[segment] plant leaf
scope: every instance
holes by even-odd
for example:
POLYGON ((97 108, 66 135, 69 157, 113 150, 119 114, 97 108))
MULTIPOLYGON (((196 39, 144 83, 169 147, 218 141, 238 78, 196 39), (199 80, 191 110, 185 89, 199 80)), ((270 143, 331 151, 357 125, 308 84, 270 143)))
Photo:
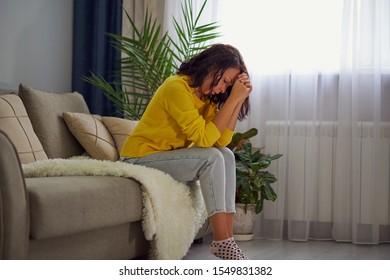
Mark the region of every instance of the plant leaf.
POLYGON ((165 79, 175 73, 181 63, 203 50, 207 47, 207 42, 220 36, 220 34, 217 30, 219 27, 216 22, 213 22, 199 26, 198 21, 208 0, 204 1, 198 14, 194 14, 192 0, 187 0, 181 5, 184 21, 184 23, 173 18, 173 22, 178 40, 176 43, 169 34, 162 32, 162 28, 147 8, 144 17, 143 27, 140 30, 125 9, 124 12, 133 32, 133 38, 110 33, 105 34, 112 38, 111 45, 122 53, 122 59, 120 60, 121 70, 110 74, 121 82, 115 84, 106 82, 103 77, 91 74, 91 77, 84 77, 87 82, 102 90, 103 92, 127 118, 136 119, 140 119, 155 92, 165 79))

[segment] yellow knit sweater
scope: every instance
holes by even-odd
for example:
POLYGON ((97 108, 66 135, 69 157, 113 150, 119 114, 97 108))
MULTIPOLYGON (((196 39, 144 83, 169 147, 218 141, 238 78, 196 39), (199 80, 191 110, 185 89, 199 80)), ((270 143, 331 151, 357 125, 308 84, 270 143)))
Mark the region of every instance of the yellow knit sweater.
POLYGON ((159 88, 154 95, 138 124, 135 129, 127 139, 119 155, 129 157, 140 157, 157 152, 189 147, 193 145, 201 147, 209 147, 216 146, 223 147, 229 144, 235 131, 227 129, 221 134, 215 125, 212 121, 217 111, 217 106, 207 99, 205 102, 199 99, 192 88, 188 85, 189 77, 178 75, 174 75, 167 79, 159 88))

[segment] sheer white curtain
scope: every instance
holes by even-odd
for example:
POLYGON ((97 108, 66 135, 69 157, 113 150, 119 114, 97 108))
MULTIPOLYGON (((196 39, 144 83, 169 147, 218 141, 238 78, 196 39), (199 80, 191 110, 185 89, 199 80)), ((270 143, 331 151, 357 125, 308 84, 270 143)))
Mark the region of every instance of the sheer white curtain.
POLYGON ((339 87, 339 99, 337 137, 337 144, 338 150, 336 163, 334 204, 335 212, 334 218, 333 237, 338 240, 351 240, 358 243, 377 243, 383 241, 390 241, 389 222, 389 177, 390 171, 388 160, 390 154, 389 147, 389 135, 390 89, 389 85, 390 55, 390 1, 386 0, 367 1, 348 0, 344 2, 341 56, 341 63, 339 87), (359 137, 361 122, 366 122, 368 137, 359 137), (360 163, 366 171, 363 177, 361 173, 360 163), (363 141, 369 142, 365 147, 363 141))
POLYGON ((282 239, 286 237, 292 240, 325 239, 374 244, 390 240, 389 178, 390 168, 389 164, 390 150, 389 136, 390 102, 389 56, 390 52, 390 9, 388 0, 361 1, 355 0, 294 1, 278 0, 271 1, 251 0, 231 1, 220 1, 220 22, 225 35, 222 41, 236 46, 241 50, 250 70, 254 88, 251 95, 252 111, 250 117, 239 125, 239 130, 257 127, 261 133, 253 141, 256 146, 262 147, 266 145, 267 121, 274 120, 283 125, 278 128, 278 146, 284 155, 272 168, 279 180, 275 187, 278 194, 278 201, 268 203, 256 223, 255 232, 258 238, 282 239), (329 123, 335 125, 330 138, 323 137, 329 123), (330 144, 332 149, 330 154, 321 147, 330 144), (300 137, 303 128, 305 136, 300 137), (368 133, 367 138, 361 133, 368 133))
MULTIPOLYGON (((165 4, 164 27, 164 29, 168 31, 173 39, 177 39, 175 35, 176 35, 172 19, 173 17, 180 21, 182 17, 181 5, 185 5, 186 0, 164 0, 165 4)), ((206 5, 199 20, 199 25, 208 23, 218 21, 219 17, 219 6, 220 0, 209 0, 206 5)), ((194 14, 198 14, 205 0, 193 0, 192 2, 194 14)))
MULTIPOLYGON (((144 16, 147 10, 156 20, 158 24, 163 24, 165 16, 165 0, 145 0, 141 1, 137 0, 123 0, 122 2, 123 8, 129 15, 134 21, 137 27, 137 28, 141 28, 144 22, 144 16)), ((122 34, 125 36, 132 37, 132 33, 133 31, 130 24, 127 19, 125 12, 123 12, 122 30, 122 34)))
MULTIPOLYGON (((238 130, 243 131, 252 127, 258 128, 260 134, 252 140, 255 146, 271 151, 276 145, 284 156, 270 167, 279 179, 274 186, 278 194, 278 201, 266 203, 265 208, 256 221, 255 232, 258 238, 280 239, 287 238, 291 240, 328 239, 358 243, 376 244, 380 242, 390 242, 390 163, 390 72, 390 0, 272 0, 230 0, 208 1, 202 21, 219 21, 224 36, 218 41, 231 44, 240 49, 249 69, 254 88, 251 98, 252 108, 250 117, 238 125, 238 130), (266 141, 269 129, 266 124, 275 120, 279 125, 276 143, 266 141)), ((171 17, 180 17, 180 5, 183 1, 165 0, 164 27, 172 32, 171 17)), ((199 9, 203 1, 194 0, 194 10, 199 9)))

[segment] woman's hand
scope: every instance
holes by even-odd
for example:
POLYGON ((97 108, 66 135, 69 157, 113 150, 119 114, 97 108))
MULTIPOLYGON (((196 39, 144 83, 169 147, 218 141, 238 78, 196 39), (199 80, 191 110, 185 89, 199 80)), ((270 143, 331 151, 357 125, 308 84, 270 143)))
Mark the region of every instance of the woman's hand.
POLYGON ((245 100, 248 97, 252 90, 252 85, 250 81, 249 76, 245 73, 241 73, 237 78, 233 85, 230 97, 238 102, 245 100))
POLYGON ((249 90, 249 93, 247 94, 250 94, 252 90, 252 84, 251 84, 249 76, 245 73, 241 73, 237 78, 240 82, 244 84, 247 89, 249 90))
POLYGON ((224 104, 213 120, 214 123, 221 133, 227 128, 234 131, 236 125, 237 119, 242 105, 247 97, 248 97, 252 90, 252 85, 250 81, 249 76, 245 73, 241 73, 237 78, 234 83, 229 97, 224 104))

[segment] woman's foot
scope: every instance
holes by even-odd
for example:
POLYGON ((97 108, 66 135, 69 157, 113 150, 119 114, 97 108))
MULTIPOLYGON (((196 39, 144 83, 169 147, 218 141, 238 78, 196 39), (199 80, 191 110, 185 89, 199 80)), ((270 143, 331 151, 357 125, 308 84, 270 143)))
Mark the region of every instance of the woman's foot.
POLYGON ((249 260, 246 256, 238 246, 234 240, 233 238, 223 240, 219 241, 213 241, 210 246, 210 252, 217 257, 221 259, 228 260, 249 260))

